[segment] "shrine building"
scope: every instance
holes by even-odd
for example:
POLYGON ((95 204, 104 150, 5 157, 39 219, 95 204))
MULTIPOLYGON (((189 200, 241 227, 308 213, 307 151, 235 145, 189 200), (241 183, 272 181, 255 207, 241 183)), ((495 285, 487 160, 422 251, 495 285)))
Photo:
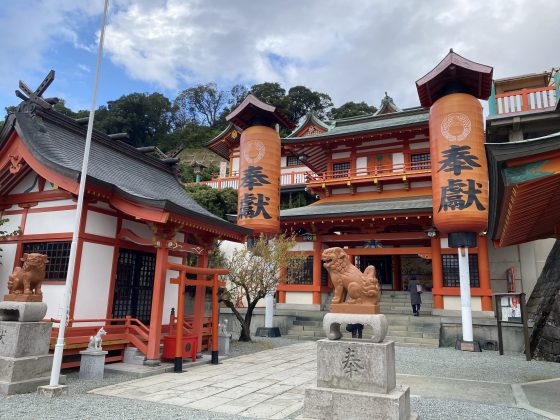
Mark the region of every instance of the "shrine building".
MULTIPOLYGON (((317 201, 309 205, 282 210, 280 214, 281 231, 297 234, 297 249, 308 256, 302 272, 290 273, 291 283, 279 285, 277 291, 278 308, 296 305, 309 309, 324 309, 332 288, 326 270, 322 267, 321 252, 328 247, 343 247, 360 269, 375 265, 383 291, 394 293, 406 290, 409 279, 415 276, 433 297, 433 314, 456 313, 461 308, 457 248, 450 247, 447 234, 438 231, 434 226, 433 215, 443 209, 434 207, 432 192, 433 166, 442 162, 433 162, 430 155, 429 109, 423 103, 429 95, 420 85, 427 76, 417 82, 422 106, 401 109, 387 93, 375 114, 325 122, 313 114, 308 114, 290 134, 281 139, 281 159, 280 192, 284 200, 292 192, 304 192, 317 201)), ((532 138, 560 131, 558 100, 558 74, 546 73, 492 81, 491 67, 485 74, 467 81, 476 89, 487 92, 490 112, 486 122, 486 143, 492 143, 532 138)), ((531 293, 553 243, 552 234, 527 235, 525 243, 494 241, 497 228, 491 221, 491 231, 478 232, 475 247, 468 249, 473 314, 493 316, 492 293, 512 291, 531 293)), ((229 172, 205 183, 215 188, 239 187, 239 140, 243 129, 232 124, 207 143, 207 147, 228 161, 229 172)), ((485 67, 465 59, 452 52, 435 68, 444 72, 456 64, 465 73, 485 67)), ((475 194, 469 197, 444 204, 451 210, 472 206, 483 207, 475 194)), ((497 198, 495 190, 491 190, 490 205, 493 213, 497 198)), ((482 154, 470 162, 486 158, 483 148, 482 154)))
MULTIPOLYGON (((208 267, 208 252, 217 238, 243 243, 251 231, 218 218, 200 206, 188 196, 178 178, 177 159, 168 158, 154 147, 136 148, 120 140, 122 136, 110 136, 94 130, 87 178, 86 193, 79 233, 76 264, 70 306, 63 367, 76 366, 79 362, 78 352, 87 346, 89 338, 103 324, 108 332, 103 348, 109 351, 107 362, 122 360, 124 348, 133 345, 149 360, 159 360, 161 342, 173 323, 172 308, 177 308, 179 289, 170 279, 180 276, 168 265, 186 265, 186 259, 199 268, 208 267)), ((43 300, 48 306, 47 319, 60 320, 62 307, 86 132, 87 120, 74 120, 53 110, 50 103, 30 99, 21 103, 17 111, 8 116, 0 135, 0 204, 5 222, 2 230, 17 233, 2 242, 2 264, 0 268, 0 296, 6 294, 8 277, 25 252, 48 254, 46 278, 42 288, 43 300)), ((197 342, 197 351, 210 347, 211 337, 218 329, 206 309, 206 287, 201 283, 187 294, 186 335, 197 342)), ((217 321, 218 307, 214 302, 212 312, 217 321)), ((58 329, 53 328, 53 345, 58 329)))

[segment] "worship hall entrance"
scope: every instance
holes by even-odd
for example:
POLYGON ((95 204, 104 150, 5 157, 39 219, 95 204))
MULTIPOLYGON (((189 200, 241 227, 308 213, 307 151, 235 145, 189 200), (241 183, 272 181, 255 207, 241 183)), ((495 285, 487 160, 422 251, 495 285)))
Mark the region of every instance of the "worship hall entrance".
POLYGON ((156 260, 156 254, 134 250, 121 248, 119 251, 113 300, 112 313, 112 318, 122 318, 129 316, 137 319, 146 325, 150 324, 151 309, 153 290, 156 260))

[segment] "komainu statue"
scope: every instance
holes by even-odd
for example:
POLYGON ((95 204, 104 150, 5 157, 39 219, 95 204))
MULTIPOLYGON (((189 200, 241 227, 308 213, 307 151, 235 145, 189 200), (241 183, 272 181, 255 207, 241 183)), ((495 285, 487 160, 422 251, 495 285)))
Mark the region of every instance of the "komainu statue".
POLYGON ((7 301, 31 301, 38 302, 42 301, 41 285, 45 278, 46 266, 48 259, 47 255, 36 253, 24 254, 21 260, 23 263, 22 267, 16 267, 11 275, 9 275, 8 286, 9 294, 3 298, 7 301))
POLYGON ((333 312, 338 311, 335 307, 341 308, 342 306, 349 307, 353 304, 353 309, 357 309, 358 306, 362 308, 358 313, 379 313, 379 305, 378 307, 380 289, 374 266, 368 266, 363 273, 351 263, 349 258, 345 251, 339 247, 334 247, 323 250, 322 259, 325 267, 329 273, 332 282, 334 286, 334 295, 331 309, 333 312))

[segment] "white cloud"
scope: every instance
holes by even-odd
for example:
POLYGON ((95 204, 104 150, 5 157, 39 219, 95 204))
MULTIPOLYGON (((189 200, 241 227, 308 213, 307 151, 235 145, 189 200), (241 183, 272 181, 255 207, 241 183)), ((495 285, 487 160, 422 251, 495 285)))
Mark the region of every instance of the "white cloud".
POLYGON ((64 41, 72 43, 77 48, 86 49, 90 48, 80 41, 77 34, 79 26, 87 18, 101 13, 103 4, 98 1, 87 1, 59 0, 55 3, 47 0, 38 0, 30 2, 3 2, 0 17, 0 37, 3 41, 2 46, 2 62, 0 66, 0 90, 13 90, 17 85, 17 80, 21 79, 40 82, 51 66, 47 64, 49 51, 57 42, 64 41))
MULTIPOLYGON (((222 85, 243 82, 247 84, 277 80, 286 88, 299 84, 330 94, 337 105, 349 100, 378 104, 385 90, 403 107, 418 105, 414 82, 437 64, 450 48, 472 60, 495 66, 495 77, 542 71, 559 64, 557 50, 557 18, 560 14, 560 3, 541 0, 429 0, 425 1, 365 0, 286 0, 282 1, 226 0, 112 0, 105 47, 107 57, 133 79, 146 82, 157 89, 178 90, 196 83, 215 81, 222 85)), ((62 39, 78 49, 92 50, 91 33, 86 39, 80 29, 81 16, 100 16, 103 1, 60 0, 54 5, 46 0, 36 0, 28 7, 20 7, 21 2, 8 2, 0 17, 0 39, 10 40, 4 43, 4 55, 11 64, 0 66, 0 87, 13 89, 16 77, 25 77, 26 73, 41 71, 50 48, 62 39)))
POLYGON ((108 30, 106 48, 112 61, 124 67, 131 77, 173 89, 183 88, 187 84, 214 80, 224 83, 242 80, 248 83, 279 80, 286 88, 301 83, 317 90, 329 93, 338 104, 348 100, 363 100, 377 104, 385 90, 402 106, 413 106, 418 103, 414 82, 434 66, 447 52, 450 47, 469 58, 496 67, 495 74, 499 76, 541 71, 555 64, 555 48, 556 18, 560 13, 560 3, 535 0, 495 1, 474 0, 405 2, 356 0, 352 1, 320 0, 274 2, 242 0, 194 1, 169 0, 156 2, 138 1, 128 6, 124 4, 111 18, 108 30))

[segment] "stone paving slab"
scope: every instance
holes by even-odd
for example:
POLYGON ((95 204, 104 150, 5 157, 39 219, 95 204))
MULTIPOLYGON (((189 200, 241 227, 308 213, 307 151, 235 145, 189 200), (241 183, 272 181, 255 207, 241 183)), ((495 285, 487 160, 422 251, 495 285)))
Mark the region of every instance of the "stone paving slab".
MULTIPOLYGON (((225 360, 218 365, 204 365, 193 367, 180 374, 168 373, 130 381, 94 390, 89 393, 161 403, 226 414, 255 418, 269 418, 274 419, 293 418, 302 410, 305 389, 316 384, 317 368, 316 364, 317 350, 315 342, 302 342, 289 346, 276 348, 225 360)), ((458 400, 515 407, 519 399, 513 392, 511 384, 429 376, 397 374, 397 383, 410 386, 412 396, 430 399, 458 400)), ((536 385, 526 390, 532 400, 541 403, 542 399, 538 394, 544 386, 536 385)), ((556 409, 555 402, 550 402, 551 411, 556 409)))

